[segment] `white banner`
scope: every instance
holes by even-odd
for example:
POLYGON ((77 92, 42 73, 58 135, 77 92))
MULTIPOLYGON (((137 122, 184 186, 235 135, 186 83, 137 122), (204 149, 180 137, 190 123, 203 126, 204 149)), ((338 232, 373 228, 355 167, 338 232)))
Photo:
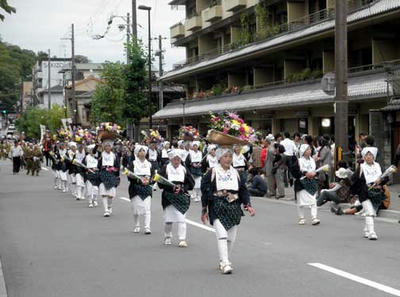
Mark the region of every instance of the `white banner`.
POLYGON ((44 125, 40 125, 40 129, 41 137, 40 142, 42 142, 45 134, 46 132, 46 126, 44 125))
POLYGON ((68 126, 68 129, 71 129, 70 124, 72 123, 72 119, 70 118, 64 118, 62 119, 61 119, 63 126, 64 129, 67 129, 68 126))

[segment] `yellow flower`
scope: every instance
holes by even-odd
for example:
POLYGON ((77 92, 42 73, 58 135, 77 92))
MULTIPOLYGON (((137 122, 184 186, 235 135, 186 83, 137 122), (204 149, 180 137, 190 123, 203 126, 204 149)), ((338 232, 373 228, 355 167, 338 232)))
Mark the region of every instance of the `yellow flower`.
POLYGON ((123 175, 128 175, 128 170, 126 167, 122 172, 123 175))
POLYGON ((154 181, 157 182, 159 181, 160 177, 158 174, 155 174, 153 178, 154 181))
POLYGON ((240 126, 240 125, 239 121, 235 120, 232 120, 232 124, 240 126))
POLYGON ((247 136, 248 134, 250 129, 248 125, 247 124, 243 124, 242 127, 243 127, 246 134, 247 136))

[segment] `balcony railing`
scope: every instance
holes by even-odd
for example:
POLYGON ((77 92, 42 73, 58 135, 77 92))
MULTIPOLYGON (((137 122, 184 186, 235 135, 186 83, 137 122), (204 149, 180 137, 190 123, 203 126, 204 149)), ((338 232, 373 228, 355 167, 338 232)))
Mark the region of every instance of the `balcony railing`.
POLYGON ((226 6, 226 10, 229 11, 236 11, 242 8, 246 7, 247 4, 247 0, 225 0, 226 6))
POLYGON ((220 5, 216 5, 203 10, 203 12, 202 13, 204 21, 209 22, 213 22, 218 20, 222 18, 222 6, 220 5))
MULTIPOLYGON (((256 33, 251 43, 244 44, 240 42, 234 42, 225 46, 222 48, 218 47, 214 49, 195 57, 192 57, 183 61, 176 63, 174 70, 179 69, 188 65, 213 58, 225 53, 246 47, 256 42, 260 42, 269 40, 281 35, 307 28, 321 22, 334 19, 335 15, 334 9, 324 9, 297 19, 289 23, 285 23, 280 25, 272 26, 273 27, 267 34, 260 34, 261 32, 256 33)), ((361 3, 357 5, 353 4, 349 6, 349 14, 357 10, 371 6, 376 1, 362 5, 361 3)))
POLYGON ((178 23, 174 25, 170 28, 170 35, 171 39, 179 38, 185 36, 185 28, 183 24, 182 23, 178 23))
POLYGON ((197 15, 195 15, 190 18, 186 20, 185 25, 185 29, 188 31, 193 31, 198 29, 202 27, 202 20, 201 16, 197 15))

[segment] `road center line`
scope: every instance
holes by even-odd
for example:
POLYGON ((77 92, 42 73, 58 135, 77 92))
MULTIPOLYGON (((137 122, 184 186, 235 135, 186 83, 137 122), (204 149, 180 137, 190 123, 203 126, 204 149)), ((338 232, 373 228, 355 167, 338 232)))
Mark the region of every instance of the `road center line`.
MULTIPOLYGON (((188 219, 186 219, 186 223, 202 229, 215 233, 215 231, 214 229, 210 227, 196 222, 188 219)), ((119 199, 129 202, 130 202, 130 199, 125 197, 119 197, 119 199)))
POLYGON ((319 263, 308 263, 308 265, 318 268, 323 270, 337 275, 362 284, 376 289, 387 293, 396 296, 400 296, 400 290, 395 289, 391 287, 366 279, 347 272, 319 263))

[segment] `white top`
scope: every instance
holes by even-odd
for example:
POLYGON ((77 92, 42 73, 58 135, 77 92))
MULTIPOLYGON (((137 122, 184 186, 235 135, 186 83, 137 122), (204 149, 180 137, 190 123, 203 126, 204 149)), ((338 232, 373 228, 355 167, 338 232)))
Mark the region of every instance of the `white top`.
POLYGON ((214 168, 215 167, 219 164, 218 160, 216 156, 208 155, 207 156, 207 160, 210 168, 214 168))
POLYGON ((102 166, 114 166, 115 156, 113 152, 108 153, 106 152, 102 152, 102 166))
POLYGON ((313 158, 306 159, 305 157, 301 157, 299 160, 300 171, 302 172, 306 171, 305 172, 315 171, 316 169, 316 164, 313 158))
POLYGON ((23 156, 23 151, 20 145, 16 146, 18 147, 13 146, 11 147, 10 152, 11 157, 19 157, 23 156))
POLYGON ((77 151, 75 155, 75 159, 79 162, 82 162, 85 158, 86 154, 85 152, 81 152, 77 151))
POLYGON ((66 149, 61 150, 60 148, 59 153, 61 157, 64 157, 65 156, 67 152, 66 149))
POLYGON ((76 153, 71 150, 70 150, 66 152, 68 153, 67 154, 70 160, 71 159, 72 160, 74 158, 75 154, 76 153))
POLYGON ((151 176, 151 163, 145 159, 143 162, 139 159, 137 159, 133 161, 134 168, 134 172, 136 175, 143 176, 151 176))
POLYGON ((289 138, 285 138, 285 139, 280 142, 280 143, 285 149, 284 155, 289 156, 293 156, 295 153, 297 149, 295 144, 294 141, 289 138))
POLYGON ((233 153, 233 162, 232 164, 234 168, 239 167, 243 167, 247 164, 244 162, 246 162, 245 158, 241 152, 238 156, 236 153, 233 153))
POLYGON ((190 151, 186 150, 187 149, 182 149, 181 152, 180 151, 182 161, 185 162, 188 155, 189 155, 190 151))
POLYGON ((361 164, 361 167, 360 174, 364 173, 364 175, 367 184, 374 183, 382 174, 381 168, 379 164, 375 162, 372 162, 374 163, 370 165, 365 162, 361 164))
POLYGON ((148 151, 149 157, 149 161, 157 161, 157 157, 158 155, 157 150, 149 149, 148 151))
POLYGON ((190 150, 189 154, 190 154, 192 164, 193 163, 200 163, 202 160, 202 152, 198 150, 196 153, 194 150, 190 150))
POLYGON ((231 166, 229 170, 225 170, 220 166, 222 165, 219 165, 214 168, 215 172, 216 184, 217 191, 227 190, 238 191, 239 189, 239 175, 236 169, 235 169, 231 166))
POLYGON ((168 153, 168 151, 164 148, 161 152, 161 158, 165 158, 163 159, 167 158, 168 159, 169 158, 168 153))
POLYGON ((87 168, 97 168, 98 164, 98 160, 90 154, 86 156, 86 164, 87 168))
POLYGON ((179 165, 176 169, 170 162, 167 166, 166 170, 167 176, 169 181, 174 182, 179 182, 183 183, 185 178, 186 173, 186 169, 181 165, 179 165))

